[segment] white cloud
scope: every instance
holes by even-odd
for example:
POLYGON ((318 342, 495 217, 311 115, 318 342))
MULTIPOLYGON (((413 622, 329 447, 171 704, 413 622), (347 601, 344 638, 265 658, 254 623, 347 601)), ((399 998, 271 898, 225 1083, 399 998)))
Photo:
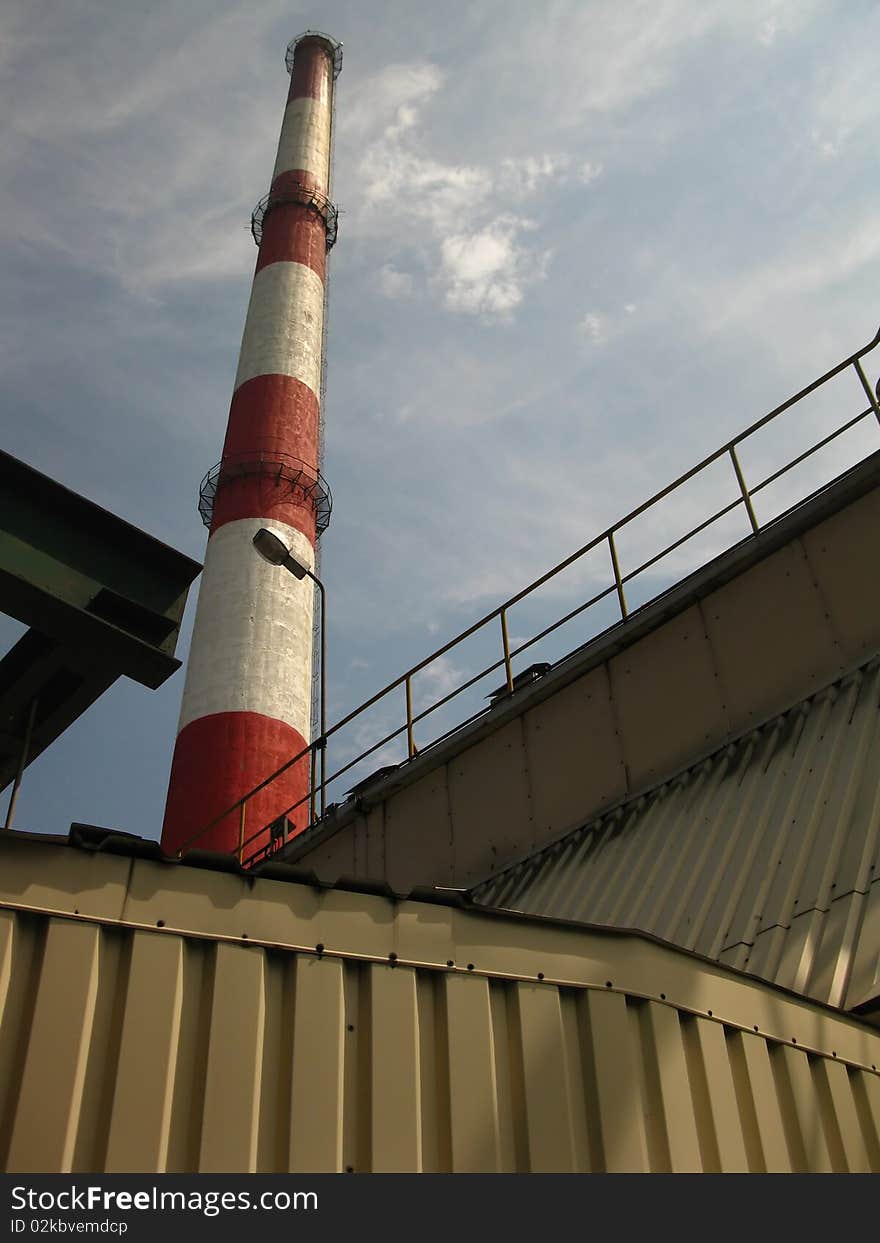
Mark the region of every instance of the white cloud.
POLYGON ((496 219, 477 232, 446 237, 441 246, 446 305, 453 309, 475 314, 508 315, 522 303, 524 286, 543 276, 546 269, 546 257, 536 256, 521 245, 518 239, 522 231, 531 228, 531 223, 512 216, 504 216, 496 219))
POLYGON ((596 344, 602 344, 607 340, 604 321, 602 316, 595 312, 588 312, 581 321, 580 328, 590 341, 596 344))
POLYGON ((758 29, 757 38, 758 42, 765 46, 771 46, 775 41, 779 26, 779 22, 778 17, 774 15, 768 18, 761 23, 758 29))
POLYGON ((396 136, 415 125, 420 107, 441 88, 445 77, 437 65, 428 62, 390 64, 377 73, 360 79, 348 91, 346 108, 339 118, 339 135, 351 141, 372 140, 379 129, 396 136))
POLYGON ((459 667, 449 655, 441 655, 414 676, 413 685, 414 711, 419 712, 435 704, 451 692, 460 687, 467 677, 465 671, 459 667))
POLYGON ((386 264, 379 270, 379 284, 381 292, 387 297, 393 299, 404 299, 412 296, 414 282, 411 274, 397 269, 392 264, 386 264))
POLYGON ((603 164, 596 162, 587 161, 581 164, 579 171, 579 179, 583 184, 588 185, 597 179, 603 173, 603 164))
POLYGON ((498 185, 501 189, 514 193, 534 193, 543 182, 551 180, 560 185, 566 181, 571 159, 565 154, 544 154, 539 156, 528 156, 516 158, 505 158, 501 163, 498 185))
MULTIPOLYGON (((432 156, 421 114, 444 84, 443 74, 431 64, 395 65, 368 79, 356 93, 354 119, 343 128, 347 141, 357 139, 356 178, 352 193, 352 227, 357 234, 399 238, 402 227, 427 270, 429 283, 449 310, 488 319, 510 318, 522 304, 527 287, 544 277, 550 256, 548 249, 527 243, 526 237, 536 226, 512 210, 525 194, 562 184, 569 175, 570 157, 560 152, 502 158, 493 164, 455 163, 432 156)), ((387 265, 380 272, 380 288, 387 297, 406 297, 413 292, 413 277, 387 265)))

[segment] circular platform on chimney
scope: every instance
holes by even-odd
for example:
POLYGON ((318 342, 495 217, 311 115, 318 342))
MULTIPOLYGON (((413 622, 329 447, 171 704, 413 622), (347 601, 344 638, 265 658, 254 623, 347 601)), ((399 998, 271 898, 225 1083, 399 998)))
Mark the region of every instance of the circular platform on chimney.
POLYGON ((329 527, 332 508, 332 497, 328 484, 319 471, 297 458, 282 454, 268 455, 254 454, 241 456, 218 463, 205 476, 200 483, 198 508, 205 526, 210 529, 213 517, 215 499, 219 488, 225 481, 246 476, 260 475, 275 481, 278 488, 294 498, 311 504, 314 508, 316 523, 316 539, 329 527))
POLYGON ((261 199, 253 211, 251 219, 251 231, 255 242, 259 247, 262 241, 265 218, 273 208, 286 204, 299 204, 314 212, 324 221, 326 233, 326 250, 330 250, 336 241, 338 232, 338 209, 326 195, 314 188, 300 183, 285 183, 281 189, 271 191, 261 199))
POLYGON ((343 54, 343 44, 326 33, 313 30, 307 30, 290 41, 286 50, 285 61, 286 68, 288 73, 292 72, 295 49, 300 42, 307 39, 319 40, 325 43, 332 58, 333 64, 334 79, 338 76, 342 66, 343 54))

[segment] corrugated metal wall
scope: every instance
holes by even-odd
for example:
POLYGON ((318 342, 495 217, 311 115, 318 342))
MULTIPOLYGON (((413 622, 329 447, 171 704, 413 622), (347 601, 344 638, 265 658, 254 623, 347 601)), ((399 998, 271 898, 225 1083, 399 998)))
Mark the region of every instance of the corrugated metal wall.
POLYGON ((0 1162, 8 1171, 255 1171, 880 1170, 880 1037, 866 1026, 638 936, 595 932, 409 902, 102 855, 85 858, 70 847, 28 845, 23 858, 19 839, 16 866, 4 869, 0 962, 3 1007, 0 1034, 0 1162), (282 943, 284 929, 315 938, 310 952, 282 943), (245 918, 257 945, 240 932, 245 918), (53 890, 38 866, 44 856, 53 890))
POLYGON ((555 917, 642 929, 674 943, 839 1007, 858 1006, 880 990, 880 661, 874 660, 852 675, 754 731, 672 781, 597 820, 474 890, 474 899, 485 904, 555 917))

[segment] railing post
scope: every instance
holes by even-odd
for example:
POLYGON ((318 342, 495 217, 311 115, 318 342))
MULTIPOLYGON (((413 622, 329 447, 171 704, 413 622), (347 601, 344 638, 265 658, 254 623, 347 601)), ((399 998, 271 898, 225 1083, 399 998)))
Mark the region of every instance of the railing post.
POLYGON ((736 451, 735 445, 732 444, 729 449, 729 453, 752 528, 753 533, 757 534, 759 530, 759 525, 754 511, 750 494, 746 484, 736 451))
POLYGON ((309 823, 314 824, 316 820, 315 812, 316 808, 317 774, 317 746, 313 742, 310 747, 310 816, 309 823))
POLYGON ((243 850, 245 839, 246 809, 246 799, 243 799, 240 806, 239 819, 239 834, 238 857, 239 864, 242 865, 243 855, 243 850))
POLYGON ((614 537, 614 532, 610 531, 608 535, 608 542, 614 575, 616 588, 622 617, 622 619, 626 619, 628 615, 628 611, 625 596, 623 582, 621 575, 614 537))
POLYGON ((407 673, 405 681, 406 709, 407 719, 407 736, 408 758, 413 758, 416 753, 416 749, 414 741, 413 730, 412 695, 411 686, 411 674, 407 673))
POLYGON ((11 829, 17 800, 22 780, 24 770, 27 765, 27 760, 30 750, 32 734, 38 703, 36 696, 31 702, 27 718, 20 756, 7 809, 4 829, 11 829))
POLYGON ((508 694, 513 692, 513 680, 510 655, 510 651, 507 621, 506 608, 502 608, 499 613, 502 633, 504 663, 508 694))
POLYGON ((880 421, 880 406, 878 402, 876 394, 872 391, 869 383, 865 375, 859 359, 855 359, 853 364, 872 408, 879 423, 880 421))

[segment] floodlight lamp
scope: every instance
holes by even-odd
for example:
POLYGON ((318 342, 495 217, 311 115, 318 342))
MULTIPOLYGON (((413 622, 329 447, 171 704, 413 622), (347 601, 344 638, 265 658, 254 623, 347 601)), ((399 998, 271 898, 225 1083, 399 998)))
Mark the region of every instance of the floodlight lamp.
POLYGON ((308 568, 295 558, 285 543, 273 532, 266 528, 260 528, 253 538, 253 544, 258 553, 268 562, 273 565, 282 566, 290 571, 297 579, 301 579, 309 573, 308 568))

